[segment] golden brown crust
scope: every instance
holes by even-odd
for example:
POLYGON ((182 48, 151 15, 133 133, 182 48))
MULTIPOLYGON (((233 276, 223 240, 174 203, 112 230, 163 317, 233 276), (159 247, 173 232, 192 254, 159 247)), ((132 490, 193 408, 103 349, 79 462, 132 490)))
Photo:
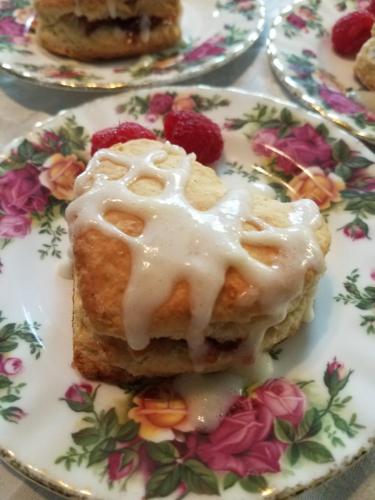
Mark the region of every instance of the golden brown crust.
MULTIPOLYGON (((131 256, 126 244, 115 237, 111 237, 96 229, 90 228, 82 231, 74 237, 73 246, 75 261, 74 334, 74 364, 84 376, 120 384, 141 377, 169 376, 194 371, 186 340, 190 319, 189 284, 184 281, 178 283, 167 301, 154 312, 148 334, 152 340, 144 351, 133 351, 128 347, 123 326, 123 313, 122 302, 131 271, 131 256)), ((210 323, 204 334, 210 347, 206 368, 208 372, 225 369, 235 363, 234 350, 227 349, 225 344, 229 342, 239 343, 251 336, 252 320, 262 314, 257 302, 250 308, 239 303, 238 297, 249 289, 256 299, 258 291, 254 285, 247 283, 234 268, 227 271, 225 283, 217 299, 210 323)), ((310 268, 305 274, 302 294, 289 304, 288 313, 284 321, 268 330, 264 337, 263 348, 267 349, 297 332, 310 305, 316 284, 321 277, 310 268)), ((185 194, 190 203, 198 210, 207 210, 223 197, 226 189, 214 170, 194 161, 185 194)), ((259 198, 253 208, 255 216, 276 227, 288 227, 289 205, 278 201, 259 198)), ((124 232, 133 236, 141 234, 144 222, 134 215, 112 209, 104 217, 124 232)), ((137 140, 112 147, 131 155, 152 151, 159 143, 148 140, 137 140)), ((142 196, 153 196, 163 188, 153 179, 139 178, 129 188, 142 196)), ((254 257, 268 265, 272 264, 279 250, 271 246, 247 246, 246 250, 254 257)), ((331 237, 324 221, 316 231, 316 238, 324 254, 328 251, 331 237)), ((114 165, 107 160, 101 164, 100 171, 113 179, 122 178, 125 167, 114 165)), ((174 153, 170 153, 158 164, 159 168, 173 169, 180 163, 180 157, 174 153)), ((246 230, 258 230, 255 226, 245 222, 246 230)), ((142 314, 142 303, 138 307, 142 314)), ((84 190, 90 187, 90 181, 84 190)))
POLYGON ((355 74, 362 84, 369 90, 375 91, 375 29, 373 29, 373 37, 368 40, 362 47, 356 58, 354 69, 355 74))
MULTIPOLYGON (((95 331, 126 339, 123 327, 122 301, 131 271, 131 258, 126 244, 114 237, 109 237, 97 229, 90 229, 80 233, 73 242, 77 282, 84 309, 95 331)), ((246 282, 235 269, 228 269, 225 282, 214 308, 211 323, 204 334, 210 337, 215 323, 220 325, 215 327, 214 338, 220 341, 229 340, 234 336, 230 323, 240 324, 248 322, 250 317, 261 314, 257 300, 251 308, 240 304, 238 300, 242 293, 249 290, 256 299, 258 292, 255 286, 246 282)), ((189 286, 183 281, 176 285, 168 301, 158 308, 153 315, 149 333, 150 338, 170 337, 176 340, 185 339, 190 322, 189 286)), ((201 210, 206 210, 216 203, 224 194, 225 190, 222 182, 212 169, 194 162, 192 174, 187 186, 186 195, 192 205, 201 210)), ((269 223, 277 227, 288 226, 288 205, 274 200, 265 200, 259 199, 254 208, 254 214, 269 223)), ((139 234, 142 226, 126 213, 113 211, 106 217, 129 235, 139 234)), ((155 147, 155 141, 144 140, 129 142, 115 147, 129 153, 150 150, 155 147)), ((273 255, 278 252, 274 247, 247 247, 249 252, 264 262, 272 263, 273 255)), ((330 239, 326 223, 322 224, 315 234, 324 254, 328 250, 330 239)), ((139 184, 135 182, 131 188, 139 194, 147 195, 156 188, 146 179, 139 184)), ((169 155, 167 159, 160 164, 160 168, 172 168, 178 164, 178 156, 169 155)), ((315 279, 315 272, 309 271, 305 277, 305 286, 309 287, 315 279)), ((248 332, 241 330, 237 333, 241 337, 246 336, 248 332)), ((110 165, 104 167, 110 171, 110 165)), ((142 303, 139 307, 141 313, 142 303)))
POLYGON ((39 43, 47 50, 55 54, 86 61, 127 57, 155 52, 174 46, 180 40, 181 34, 180 28, 177 22, 170 20, 162 22, 150 30, 147 37, 135 32, 131 32, 109 25, 98 26, 94 31, 88 34, 86 30, 86 23, 77 18, 61 18, 51 25, 40 23, 37 32, 39 43))
POLYGON ((180 0, 108 0, 71 0, 35 0, 34 3, 36 11, 44 23, 50 25, 56 22, 60 18, 68 14, 74 14, 77 16, 83 16, 90 20, 96 20, 107 19, 111 16, 111 12, 115 11, 116 17, 124 19, 141 16, 156 16, 162 18, 178 18, 181 11, 181 5, 180 0))

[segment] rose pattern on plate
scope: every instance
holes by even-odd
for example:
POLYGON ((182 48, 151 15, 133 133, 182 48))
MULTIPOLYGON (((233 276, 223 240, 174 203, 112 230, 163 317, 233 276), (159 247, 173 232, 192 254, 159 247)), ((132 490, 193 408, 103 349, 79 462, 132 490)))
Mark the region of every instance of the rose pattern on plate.
POLYGON ((26 63, 16 63, 18 68, 36 75, 42 75, 51 80, 60 80, 87 83, 93 81, 100 81, 103 77, 94 73, 86 71, 77 65, 69 64, 58 65, 44 64, 45 65, 26 63))
POLYGON ((196 66, 216 56, 223 56, 228 52, 233 50, 237 45, 241 44, 245 41, 249 34, 247 30, 232 24, 225 24, 222 33, 213 35, 203 41, 191 41, 184 42, 177 47, 155 54, 149 56, 146 62, 142 59, 135 63, 130 65, 128 64, 117 66, 112 70, 116 73, 130 73, 133 78, 143 78, 148 75, 155 74, 155 75, 173 71, 181 72, 189 67, 196 66))
POLYGON ((346 95, 346 90, 337 80, 334 75, 318 67, 315 53, 309 49, 303 49, 301 55, 291 54, 284 54, 285 59, 293 80, 302 86, 309 95, 319 100, 323 107, 340 115, 349 116, 359 128, 368 127, 375 129, 375 114, 368 110, 362 105, 346 95))
POLYGON ((321 464, 333 462, 335 447, 345 447, 345 439, 353 437, 364 427, 358 423, 356 413, 350 415, 348 407, 351 396, 341 396, 353 373, 335 358, 326 365, 323 377, 324 394, 317 403, 308 391, 315 380, 293 382, 284 378, 271 379, 241 394, 215 430, 206 435, 192 429, 188 421, 189 408, 183 398, 172 389, 167 380, 161 384, 145 383, 127 393, 131 405, 125 416, 115 408, 96 410, 96 398, 101 386, 85 382, 72 384, 62 399, 72 411, 83 414, 78 429, 71 436, 73 443, 65 453, 56 459, 56 464, 62 464, 68 471, 73 467, 92 468, 94 473, 106 478, 109 488, 117 487, 122 490, 135 473, 144 476, 146 498, 163 497, 174 493, 181 499, 190 493, 215 495, 238 484, 245 492, 260 493, 267 488, 269 475, 281 473, 287 467, 303 466, 306 461, 321 464))
POLYGON ((346 11, 347 9, 356 10, 360 10, 365 9, 369 6, 370 0, 342 0, 337 2, 336 2, 335 6, 338 11, 341 12, 346 11))
POLYGON ((225 10, 229 12, 234 14, 238 13, 243 15, 247 20, 252 20, 254 17, 254 12, 256 8, 256 2, 253 0, 218 0, 216 4, 216 8, 220 11, 221 10, 225 10))
POLYGON ((30 353, 36 360, 40 357, 43 346, 42 342, 36 333, 41 326, 35 322, 31 324, 26 321, 20 324, 12 323, 5 323, 5 318, 0 310, 0 417, 6 421, 12 423, 17 423, 28 414, 23 409, 13 404, 20 402, 22 389, 26 386, 26 382, 18 382, 18 376, 23 374, 24 364, 21 358, 15 356, 13 351, 16 351, 20 342, 28 344, 30 353))
POLYGON ((271 186, 274 187, 279 198, 284 201, 309 198, 315 201, 322 211, 332 209, 339 204, 353 215, 353 220, 346 224, 344 234, 353 240, 359 239, 358 230, 362 231, 363 237, 369 238, 369 227, 365 219, 375 212, 375 186, 372 161, 352 150, 344 140, 331 137, 328 128, 322 123, 315 127, 299 120, 286 108, 279 110, 266 105, 258 104, 241 117, 227 119, 224 126, 227 130, 241 130, 250 140, 249 146, 259 158, 259 162, 272 179, 271 186), (357 230, 357 238, 353 236, 357 230))
POLYGON ((8 1, 0 2, 0 52, 6 51, 15 52, 22 54, 30 54, 31 52, 26 49, 29 42, 29 37, 27 24, 32 14, 30 11, 30 4, 29 0, 13 0, 12 2, 8 1))
POLYGON ((336 20, 342 16, 342 11, 348 12, 358 9, 364 9, 369 5, 368 1, 352 0, 337 2, 332 5, 328 1, 312 0, 301 0, 293 6, 293 10, 289 10, 281 14, 281 22, 274 26, 275 30, 270 39, 269 52, 274 71, 279 79, 291 92, 316 111, 355 133, 361 138, 373 142, 375 137, 375 114, 347 92, 361 87, 360 83, 352 81, 352 73, 350 69, 339 69, 339 58, 335 56, 331 47, 330 35, 331 29, 336 20), (291 47, 289 39, 293 37, 298 43, 291 47), (351 73, 342 79, 341 71, 351 73), (328 52, 324 57, 319 49, 324 46, 323 53, 328 52), (341 83, 347 79, 347 84, 341 83), (327 60, 331 61, 328 67, 327 60))
MULTIPOLYGON (((354 269, 347 275, 343 284, 345 291, 344 293, 339 293, 335 298, 336 302, 340 302, 346 305, 351 304, 362 311, 367 311, 368 313, 360 316, 361 320, 360 326, 364 328, 367 334, 371 335, 375 335, 375 286, 371 285, 365 286, 362 290, 359 286, 358 283, 360 276, 358 269, 354 269)), ((375 281, 375 273, 371 273, 371 279, 375 281)), ((358 238, 361 237, 358 232, 358 238)))
POLYGON ((56 131, 45 130, 38 135, 38 141, 22 140, 19 145, 12 150, 9 156, 0 162, 0 249, 4 249, 13 239, 25 237, 31 230, 33 223, 39 227, 39 234, 48 236, 50 240, 42 245, 39 251, 41 259, 49 256, 61 258, 61 252, 59 246, 66 231, 65 227, 59 223, 59 219, 64 212, 66 205, 72 198, 75 178, 84 170, 87 159, 86 147, 88 143, 88 138, 83 128, 77 125, 73 117, 66 119, 65 123, 56 131))
POLYGON ((323 19, 319 12, 319 8, 322 0, 311 0, 301 5, 296 5, 285 17, 285 24, 283 25, 284 35, 288 38, 293 38, 298 36, 301 31, 305 33, 316 32, 316 37, 321 38, 327 33, 323 25, 323 19))
POLYGON ((145 116, 146 120, 151 123, 156 122, 159 118, 163 118, 169 111, 194 111, 203 113, 208 112, 221 107, 227 107, 230 103, 228 99, 223 98, 219 95, 215 95, 211 97, 204 97, 199 94, 182 93, 172 92, 155 92, 144 97, 136 96, 132 97, 127 101, 117 106, 116 111, 119 114, 126 113, 136 120, 141 116, 145 116))

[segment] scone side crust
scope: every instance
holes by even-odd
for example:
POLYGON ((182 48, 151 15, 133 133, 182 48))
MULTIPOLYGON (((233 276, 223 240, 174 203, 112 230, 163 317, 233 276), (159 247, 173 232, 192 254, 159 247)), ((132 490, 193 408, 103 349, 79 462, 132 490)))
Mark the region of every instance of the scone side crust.
MULTIPOLYGON (((35 9, 44 22, 48 24, 53 24, 61 17, 67 14, 73 14, 85 17, 90 20, 100 20, 110 18, 109 6, 105 0, 80 0, 78 10, 76 0, 36 0, 34 3, 35 9)), ((155 16, 163 18, 178 18, 181 12, 181 4, 179 0, 141 0, 125 2, 121 0, 117 0, 115 8, 116 13, 116 17, 124 19, 141 16, 155 16)))
POLYGON ((102 59, 110 59, 138 55, 155 52, 174 46, 180 39, 181 35, 181 31, 178 25, 168 22, 163 23, 149 31, 149 38, 143 38, 141 34, 133 33, 129 33, 124 30, 113 29, 109 29, 105 27, 99 28, 89 36, 86 35, 84 29, 76 29, 73 23, 67 23, 61 20, 50 26, 46 26, 40 25, 37 32, 39 43, 50 52, 80 60, 87 61, 102 59))
POLYGON ((362 47, 356 58, 354 69, 355 74, 362 84, 369 90, 375 91, 375 32, 373 37, 366 42, 362 47))

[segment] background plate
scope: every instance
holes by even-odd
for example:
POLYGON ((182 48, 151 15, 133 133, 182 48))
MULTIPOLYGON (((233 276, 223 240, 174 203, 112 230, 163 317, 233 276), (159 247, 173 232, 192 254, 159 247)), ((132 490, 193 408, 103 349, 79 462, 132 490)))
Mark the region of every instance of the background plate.
POLYGON ((265 13, 263 0, 206 0, 202 3, 198 0, 183 0, 183 15, 182 20, 183 42, 177 47, 164 52, 131 59, 90 64, 52 55, 38 45, 32 30, 33 11, 30 0, 0 0, 0 38, 1 68, 19 77, 44 85, 87 90, 112 90, 127 87, 136 87, 148 85, 158 85, 185 80, 209 71, 230 61, 252 45, 258 38, 263 30, 265 13))
POLYGON ((294 3, 282 11, 281 15, 277 16, 270 31, 268 43, 268 51, 272 67, 278 79, 292 94, 298 98, 307 106, 318 112, 325 117, 342 126, 363 140, 375 143, 375 114, 347 95, 348 90, 362 88, 360 83, 355 79, 353 70, 354 64, 354 59, 349 59, 339 56, 333 51, 330 38, 333 25, 343 15, 359 8, 363 8, 370 2, 351 0, 302 0, 294 3))

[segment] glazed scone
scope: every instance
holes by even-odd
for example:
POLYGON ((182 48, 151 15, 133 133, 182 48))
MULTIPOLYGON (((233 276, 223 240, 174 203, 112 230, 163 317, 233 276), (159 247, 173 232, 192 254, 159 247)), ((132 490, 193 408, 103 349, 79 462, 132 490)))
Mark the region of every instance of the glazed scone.
POLYGON ((75 292, 74 305, 74 362, 81 373, 89 378, 105 379, 119 383, 130 378, 173 375, 195 370, 210 372, 220 370, 239 362, 250 363, 261 344, 265 349, 297 332, 313 299, 313 291, 324 268, 323 255, 328 251, 330 239, 327 227, 313 202, 303 201, 289 204, 244 193, 228 192, 214 170, 203 166, 184 153, 182 149, 151 140, 135 140, 97 153, 85 174, 78 179, 76 186, 77 199, 68 208, 67 215, 73 247, 75 292), (151 238, 153 247, 146 242, 153 220, 167 221, 151 238), (183 178, 184 195, 180 191, 168 193, 167 187, 173 184, 179 175, 183 178), (163 296, 150 285, 159 281, 163 296), (154 265, 151 281, 147 281, 147 270, 154 265), (233 216, 231 206, 246 211, 233 216), (190 215, 193 221, 201 220, 199 227, 190 224, 190 215), (168 213, 170 203, 178 204, 168 213), (222 231, 215 229, 214 225, 222 224, 222 231), (240 230, 243 234, 236 244, 240 230), (179 213, 177 222, 172 216, 179 213), (97 219, 99 209, 104 211, 97 219), (205 307, 199 310, 201 300, 205 307))
POLYGON ((369 90, 375 90, 375 23, 372 32, 372 36, 362 47, 356 58, 354 69, 355 74, 362 84, 369 90))
POLYGON ((125 57, 149 53, 165 49, 175 45, 180 40, 181 32, 179 24, 181 11, 180 0, 53 0, 35 0, 34 4, 38 16, 37 34, 40 44, 49 51, 58 54, 81 60, 107 59, 125 57))

